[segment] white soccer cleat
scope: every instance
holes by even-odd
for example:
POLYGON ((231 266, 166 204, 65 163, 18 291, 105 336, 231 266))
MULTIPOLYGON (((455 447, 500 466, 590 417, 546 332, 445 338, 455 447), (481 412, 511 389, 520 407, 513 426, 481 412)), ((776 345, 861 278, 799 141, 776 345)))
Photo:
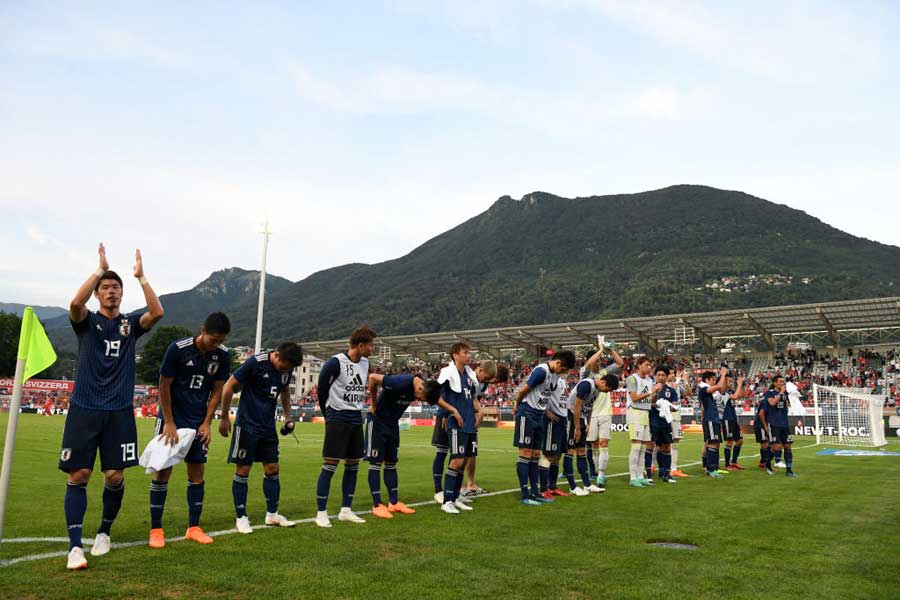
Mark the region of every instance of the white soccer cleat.
POLYGON ((581 486, 577 487, 572 490, 572 494, 578 497, 582 497, 587 496, 591 493, 586 489, 581 486))
POLYGON ((445 502, 447 503, 442 503, 441 507, 441 511, 449 514, 453 514, 457 515, 461 513, 454 504, 453 502, 445 502))
POLYGON ((781 468, 786 468, 786 463, 782 460, 783 461, 778 461, 775 465, 776 467, 781 468))
POLYGON ((460 496, 456 498, 456 501, 460 501, 470 505, 473 501, 471 497, 468 497, 460 496))
POLYGON ((586 491, 589 493, 603 493, 606 491, 605 488, 600 487, 596 485, 593 484, 588 487, 586 491))
POLYGON ((470 511, 474 508, 470 506, 464 502, 460 499, 456 499, 458 500, 455 500, 454 505, 457 509, 464 511, 470 511))
POLYGON ((338 520, 348 522, 360 524, 367 522, 354 513, 353 513, 351 509, 347 507, 342 507, 338 516, 338 520))
POLYGON ((247 516, 243 516, 236 519, 236 528, 239 533, 244 534, 248 534, 253 533, 253 529, 247 516))
POLYGON ((101 556, 110 552, 111 546, 109 534, 99 533, 95 536, 91 551, 91 556, 101 556))
POLYGON ((333 527, 326 511, 318 511, 315 518, 315 524, 320 527, 324 528, 328 528, 333 527))
POLYGON ((434 494, 434 499, 438 504, 443 504, 444 502, 443 498, 444 496, 443 491, 438 492, 434 494))
POLYGON ((78 570, 86 568, 88 564, 84 554, 83 548, 76 546, 69 551, 67 559, 67 570, 78 570))
POLYGON ((266 513, 265 523, 267 526, 290 527, 294 527, 296 523, 287 519, 287 518, 280 514, 276 513, 266 513))

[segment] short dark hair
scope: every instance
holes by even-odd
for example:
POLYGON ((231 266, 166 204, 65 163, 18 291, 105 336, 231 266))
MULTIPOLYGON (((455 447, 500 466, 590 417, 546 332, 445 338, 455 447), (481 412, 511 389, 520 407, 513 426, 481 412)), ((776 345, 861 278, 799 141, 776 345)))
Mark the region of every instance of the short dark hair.
POLYGON ((706 381, 710 379, 714 379, 716 376, 715 372, 711 371, 706 371, 701 374, 701 381, 706 381))
POLYGON ((114 280, 119 283, 120 287, 124 287, 123 282, 121 278, 116 272, 111 270, 107 270, 100 278, 96 284, 94 290, 96 292, 98 291, 102 281, 107 280, 114 280))
POLYGON ((772 380, 771 387, 775 388, 774 387, 776 383, 779 379, 783 379, 785 378, 781 375, 775 375, 772 380))
POLYGON ((607 386, 610 390, 617 390, 619 386, 619 380, 617 376, 610 374, 602 376, 601 380, 605 382, 607 386))
POLYGON ((495 378, 496 381, 502 383, 509 381, 509 369, 506 365, 498 364, 497 367, 497 372, 495 378))
POLYGON ((458 354, 464 350, 471 350, 469 344, 462 342, 456 342, 450 347, 449 353, 451 357, 456 354, 458 354))
POLYGON ((663 372, 667 376, 669 375, 670 371, 669 367, 664 365, 660 365, 656 367, 656 372, 663 372))
POLYGON ((230 320, 223 312, 215 312, 208 315, 203 324, 206 333, 214 335, 226 335, 230 333, 230 320))
POLYGON ((357 328, 352 332, 349 341, 351 348, 360 344, 367 344, 372 342, 377 336, 374 330, 365 325, 357 328))
POLYGON ((291 364, 291 366, 295 368, 301 365, 303 361, 303 351, 301 345, 294 342, 283 342, 277 346, 276 351, 278 354, 280 359, 284 360, 291 364))
POLYGON ((437 381, 430 379, 424 381, 424 394, 426 403, 433 406, 437 404, 441 394, 441 390, 442 386, 437 381))
POLYGON ((574 352, 567 350, 562 350, 564 351, 559 351, 553 354, 550 361, 556 360, 560 361, 564 367, 568 370, 573 369, 575 365, 575 356, 574 352))
POLYGON ((650 362, 649 358, 645 356, 641 356, 643 357, 638 358, 635 364, 636 366, 640 366, 642 364, 646 362, 650 362))

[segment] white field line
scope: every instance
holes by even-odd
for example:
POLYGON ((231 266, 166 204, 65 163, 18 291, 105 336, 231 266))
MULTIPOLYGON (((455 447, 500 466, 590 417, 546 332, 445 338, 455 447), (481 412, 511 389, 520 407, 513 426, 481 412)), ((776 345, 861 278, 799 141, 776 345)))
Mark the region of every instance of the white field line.
MULTIPOLYGON (((0 560, 0 568, 20 563, 67 556, 68 552, 64 550, 37 554, 28 555, 10 559, 0 560)), ((68 538, 56 537, 28 537, 24 538, 14 538, 1 540, 3 544, 12 543, 69 543, 68 538)), ((110 544, 113 549, 121 549, 147 545, 147 540, 134 541, 110 544)), ((474 499, 508 494, 521 491, 518 487, 475 496, 474 499)), ((219 537, 238 533, 236 529, 207 532, 211 537, 219 537)), ((436 504, 435 500, 407 504, 411 507, 416 507, 436 504)), ((309 524, 314 522, 314 517, 295 521, 296 524, 309 524)), ((165 539, 168 544, 185 540, 183 536, 165 539)), ((628 475, 627 471, 606 476, 607 478, 622 477, 628 475)), ((688 467, 699 465, 701 461, 693 461, 679 466, 688 467)), ((371 510, 366 511, 353 511, 359 515, 366 515, 371 514, 371 510)), ((812 444, 796 448, 797 450, 811 448, 818 444, 812 444)), ((266 529, 271 527, 264 525, 256 525, 253 529, 266 529)), ((93 538, 84 538, 84 542, 93 542, 93 538)), ((336 519, 336 515, 329 518, 333 520, 336 519)), ((559 480, 565 480, 561 476, 559 480)))

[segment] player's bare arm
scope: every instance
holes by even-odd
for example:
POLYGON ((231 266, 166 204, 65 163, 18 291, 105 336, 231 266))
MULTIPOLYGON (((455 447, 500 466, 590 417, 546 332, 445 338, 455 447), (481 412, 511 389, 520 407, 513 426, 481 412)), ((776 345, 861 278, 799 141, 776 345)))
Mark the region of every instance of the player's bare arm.
POLYGON ((100 243, 98 249, 98 253, 99 257, 97 270, 81 285, 70 303, 70 309, 69 314, 71 321, 78 323, 82 322, 87 316, 88 312, 86 306, 100 278, 109 268, 104 245, 100 243))
POLYGON ((239 384, 235 377, 231 375, 223 388, 220 420, 219 427, 219 433, 224 437, 228 437, 231 431, 231 423, 229 413, 232 400, 235 389, 239 384))
POLYGON ((164 315, 164 310, 156 294, 148 282, 144 274, 141 252, 138 248, 135 255, 134 275, 138 280, 141 285, 144 295, 148 310, 140 317, 140 325, 145 331, 149 331, 152 327, 162 319, 164 315))
POLYGON ((174 378, 160 375, 159 386, 160 406, 163 414, 164 424, 162 435, 164 443, 173 445, 177 443, 179 439, 172 409, 171 396, 171 386, 174 378))
POLYGON ((211 423, 217 409, 222 399, 224 385, 224 381, 216 381, 213 385, 208 402, 206 415, 197 432, 198 437, 204 445, 208 445, 211 439, 211 423))

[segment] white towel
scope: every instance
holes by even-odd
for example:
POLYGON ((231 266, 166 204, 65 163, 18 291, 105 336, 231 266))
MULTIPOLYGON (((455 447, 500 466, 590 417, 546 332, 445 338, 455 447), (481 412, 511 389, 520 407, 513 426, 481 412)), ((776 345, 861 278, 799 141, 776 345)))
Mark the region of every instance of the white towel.
MULTIPOLYGON (((457 393, 461 393, 462 391, 460 374, 455 365, 456 364, 451 364, 445 367, 441 370, 437 381, 440 385, 449 380, 451 390, 457 393)), ((475 372, 467 365, 465 369, 470 382, 473 385, 477 384, 477 380, 475 372)))
POLYGON ((668 424, 673 421, 672 412, 671 412, 674 408, 676 411, 675 405, 666 400, 662 399, 657 399, 656 406, 661 417, 665 418, 668 424))
POLYGON ((147 474, 160 471, 175 465, 182 461, 187 454, 197 433, 195 429, 187 428, 181 428, 177 430, 178 442, 174 444, 166 444, 162 435, 156 436, 148 443, 139 460, 139 464, 145 468, 147 474))

